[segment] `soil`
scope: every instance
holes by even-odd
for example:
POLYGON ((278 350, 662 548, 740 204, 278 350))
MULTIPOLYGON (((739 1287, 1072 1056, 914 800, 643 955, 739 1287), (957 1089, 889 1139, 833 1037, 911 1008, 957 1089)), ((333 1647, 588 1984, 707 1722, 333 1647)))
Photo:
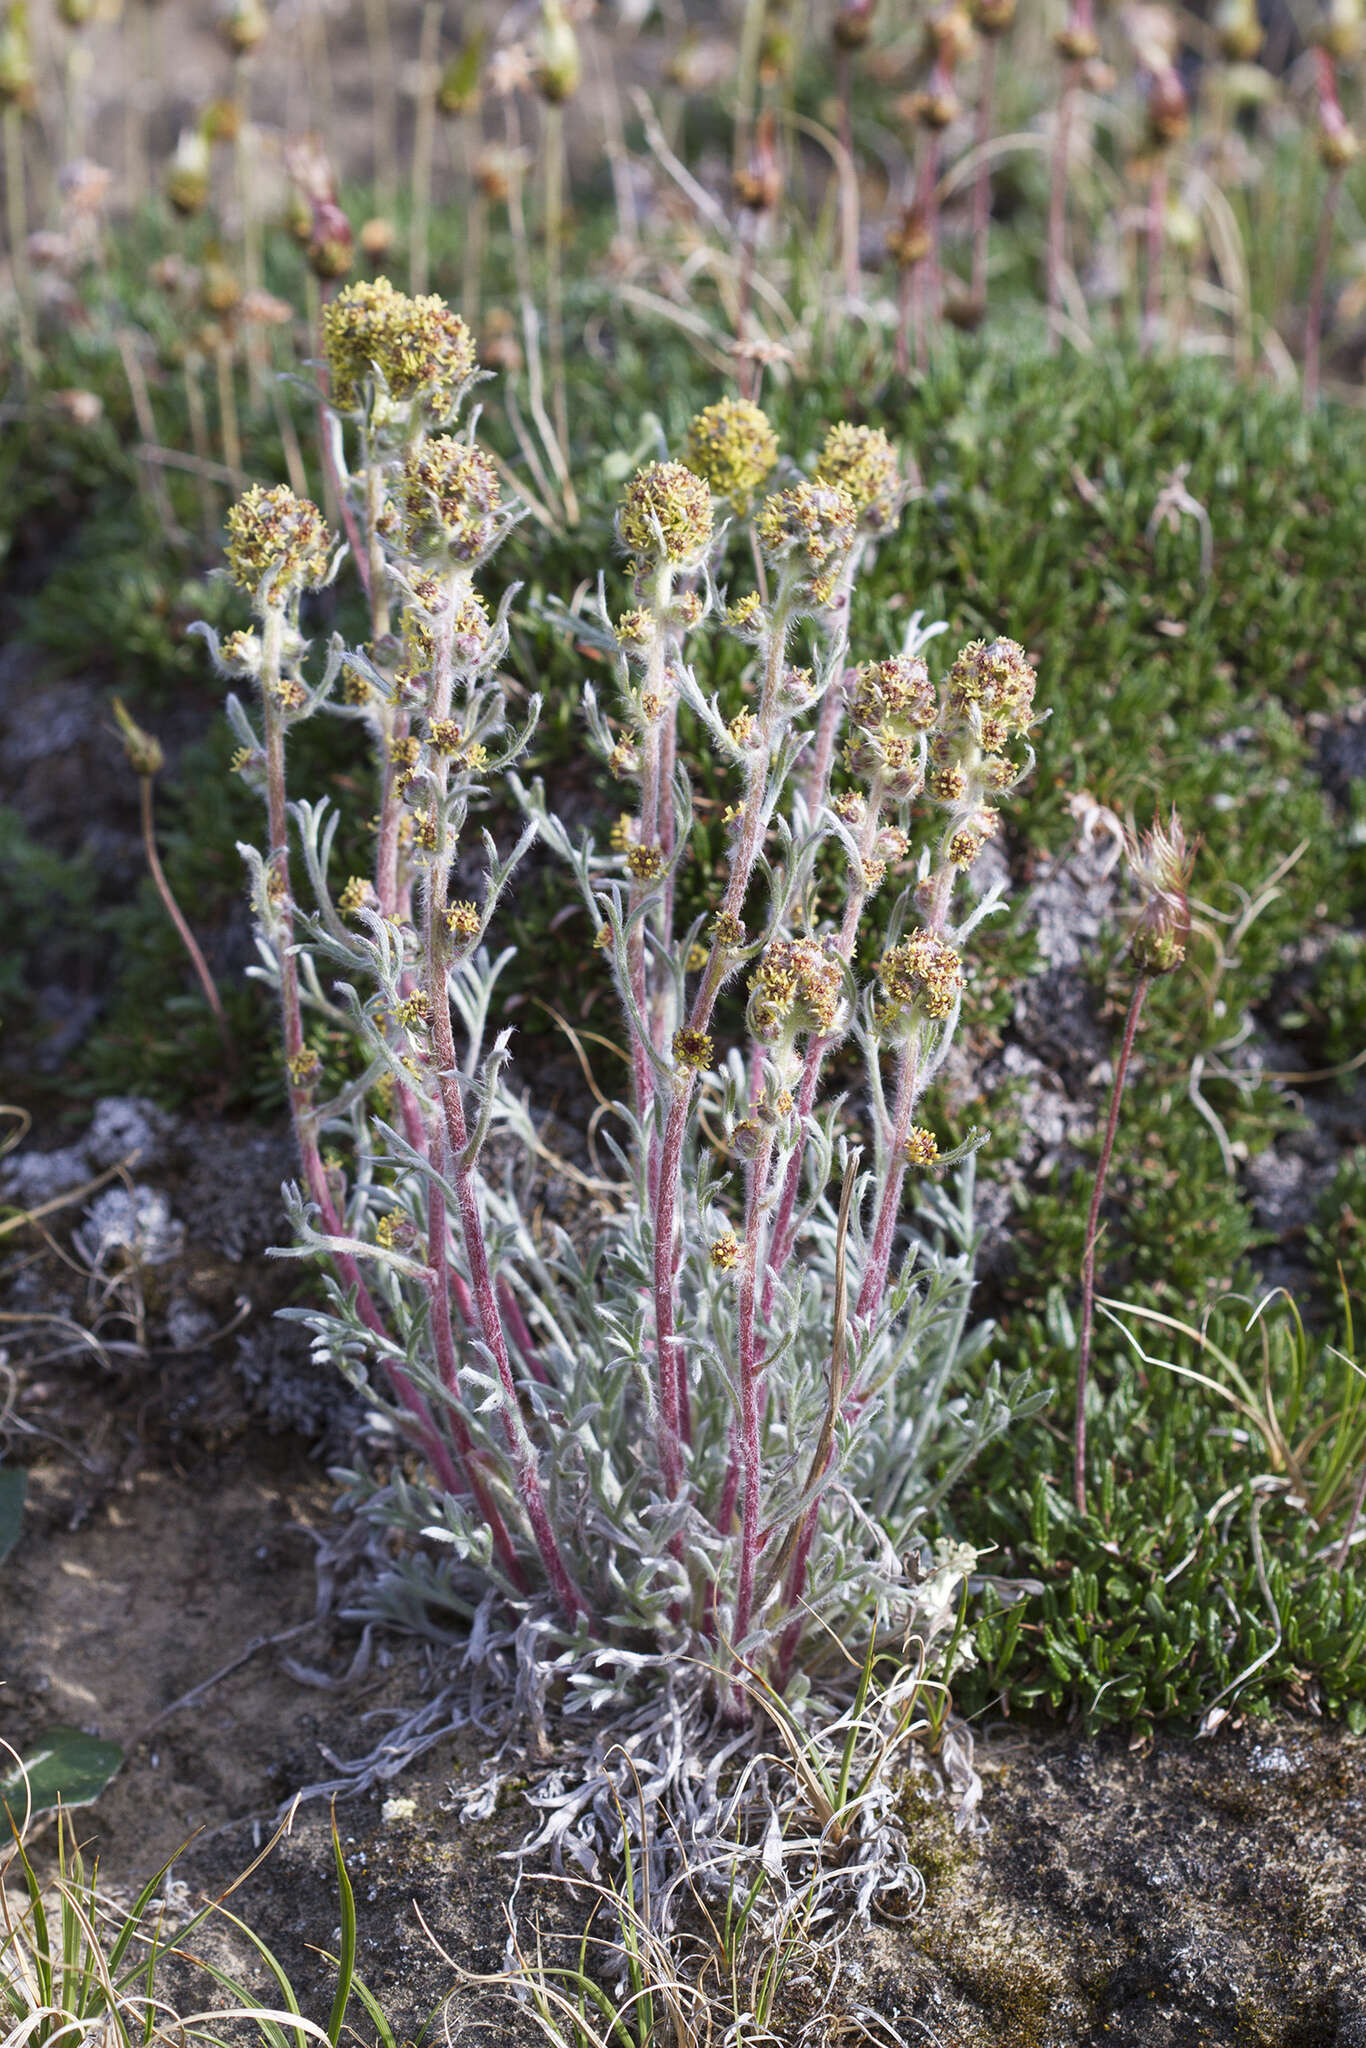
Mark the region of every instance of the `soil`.
MULTIPOLYGON (((8 1193, 52 1201, 134 1152, 132 1165, 47 1218, 48 1247, 34 1233, 9 1267, 5 1311, 47 1320, 12 1324, 9 1454, 27 1464, 31 1486, 21 1542, 2 1568, 0 1734, 17 1746, 58 1720, 116 1739, 127 1762, 79 1826, 116 1895, 125 1897, 193 1835, 176 1868, 192 1896, 221 1894, 249 1864, 292 1795, 375 1745, 394 1716, 430 1698, 450 1677, 431 1647, 397 1635, 362 1639, 316 1559, 340 1534, 325 1462, 340 1455, 357 1416, 342 1388, 322 1383, 290 1326, 271 1322, 289 1270, 259 1256, 278 1225, 265 1189, 289 1163, 281 1139, 224 1126, 179 1124, 134 1102, 107 1101, 77 1146, 14 1155, 8 1193)), ((958 1837, 928 1775, 908 1779, 903 1814, 927 1897, 909 1926, 845 1938, 841 1990, 905 2040, 959 2048, 1348 2048, 1366 2038, 1366 1744, 1312 1721, 1228 1724, 1203 1742, 1167 1730, 1146 1748, 1003 1723, 977 1732, 988 1832, 958 1837)), ((483 1819, 468 1810, 500 1739, 469 1725, 447 1734, 399 1776, 336 1807, 360 1919, 359 1970, 404 2038, 447 1996, 454 2039, 517 2043, 521 2022, 495 1990, 455 1979, 501 1967, 513 1848, 532 1821, 515 1779, 483 1819)), ((306 2010, 327 2011, 338 1916, 325 1799, 301 1806, 289 1834, 230 1900, 282 1960, 306 2010)), ((246 1952, 207 1932, 193 1945, 250 1975, 246 1952)), ((212 2003, 208 1986, 185 1976, 184 2003, 212 2003)), ((572 1922, 588 1899, 557 1902, 572 1922)))

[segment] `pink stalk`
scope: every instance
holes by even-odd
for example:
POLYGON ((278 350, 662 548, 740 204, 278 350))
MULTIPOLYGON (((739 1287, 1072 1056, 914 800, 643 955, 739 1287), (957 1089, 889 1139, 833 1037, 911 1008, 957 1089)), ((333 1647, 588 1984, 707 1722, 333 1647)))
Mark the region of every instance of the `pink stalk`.
POLYGON ((763 1208, 773 1143, 771 1130, 766 1125, 748 1176, 744 1247, 739 1296, 739 1358, 740 1404, 738 1439, 738 1465, 740 1474, 742 1525, 734 1626, 736 1642, 741 1644, 748 1632, 752 1615, 756 1571, 760 1548, 761 1399, 760 1390, 762 1371, 756 1320, 756 1297, 763 1233, 763 1208))
MULTIPOLYGON (((428 1241, 429 1289, 434 1349, 443 1385, 452 1396, 459 1396, 458 1368, 450 1318, 449 1275, 446 1244, 446 1208, 444 1194, 434 1185, 429 1191, 429 1237, 428 1241)), ((519 1592, 527 1591, 525 1574, 515 1553, 507 1527, 479 1470, 465 1417, 455 1409, 450 1410, 450 1424, 465 1477, 466 1486, 483 1515, 508 1578, 519 1592)), ((441 1460, 433 1466, 448 1492, 459 1494, 461 1483, 443 1446, 437 1445, 441 1460)))
POLYGON ((1158 151, 1150 177, 1147 204, 1145 302, 1142 336, 1142 354, 1150 353, 1155 345, 1161 315, 1162 295, 1162 276, 1167 188, 1167 170, 1165 152, 1158 151))
POLYGON ((538 1349, 515 1294, 508 1282, 500 1277, 498 1283, 498 1296, 509 1330, 533 1377, 542 1385, 551 1385, 550 1376, 540 1358, 538 1349))
POLYGON ((1056 354, 1061 344, 1062 273, 1066 227, 1066 210, 1071 122, 1082 69, 1080 62, 1068 64, 1059 101, 1052 164, 1046 252, 1046 289, 1048 320, 1048 350, 1056 354))
POLYGON ((980 318, 986 311, 991 201, 991 173, 989 155, 992 127, 996 58, 996 40, 989 36, 983 54, 976 131, 978 158, 973 195, 973 249, 971 290, 972 304, 980 318))
MULTIPOLYGON (((675 1497, 682 1485, 681 1445, 689 1433, 687 1387, 675 1336, 674 1289, 677 1202, 688 1116, 696 1078, 690 1069, 675 1072, 661 1153, 654 1229, 653 1280, 661 1434, 661 1466, 668 1494, 675 1497)), ((741 829, 720 914, 740 918, 763 833, 763 803, 773 739, 777 696, 791 602, 780 594, 770 632, 763 691, 757 722, 757 743, 748 764, 741 829)), ((706 1032, 727 967, 727 953, 718 936, 714 938, 688 1020, 689 1031, 706 1032)))
MULTIPOLYGON (((451 860, 448 848, 439 848, 428 870, 425 963, 431 1043, 445 1123, 447 1175, 455 1189, 478 1326, 494 1364, 502 1394, 502 1419, 517 1475, 518 1487, 545 1570, 563 1610, 572 1621, 589 1611, 562 1558, 546 1508, 534 1449, 523 1418, 492 1277, 476 1191, 467 1154, 469 1143, 452 1023, 447 972, 446 900, 451 860)), ((453 615, 458 596, 457 578, 451 577, 428 708, 432 721, 448 718, 451 704, 453 615)), ((433 765, 435 813, 442 819, 450 761, 443 755, 433 765)))
POLYGON ((902 1047, 898 1062, 895 1105, 889 1137, 888 1170, 880 1198, 873 1240, 855 1311, 859 1319, 870 1320, 876 1311, 885 1287, 906 1169, 905 1146, 910 1130, 918 1093, 920 1030, 917 1026, 902 1047))
MULTIPOLYGON (((770 1253, 764 1281, 762 1312, 766 1321, 771 1314, 775 1286, 791 1255, 793 1243, 793 1220, 800 1184, 803 1150, 800 1136, 787 1161, 783 1184, 770 1237, 770 1253)), ((814 1037, 809 1040, 797 1094, 796 1119, 799 1135, 813 1110, 821 1069, 835 1039, 814 1037)), ((860 873, 850 888, 841 929, 836 943, 839 957, 847 963, 852 957, 859 921, 869 893, 860 873)), ((870 789, 858 851, 861 865, 872 857, 881 821, 882 783, 880 773, 870 789)))
MULTIPOLYGON (((289 1104, 304 1178, 327 1236, 338 1240, 347 1234, 332 1196, 318 1146, 311 1081, 298 1079, 305 1050, 296 960, 293 951, 293 900, 289 866, 283 718, 274 692, 279 683, 285 612, 283 606, 269 606, 263 622, 262 695, 264 714, 269 853, 267 868, 268 885, 278 892, 273 907, 276 921, 289 1104)), ((443 1453, 431 1414, 402 1369, 386 1359, 385 1372, 397 1398, 414 1419, 435 1470, 441 1475, 443 1453)), ((352 1254, 337 1249, 330 1254, 343 1285, 355 1293, 358 1314, 374 1335, 387 1337, 386 1328, 352 1254)))
POLYGON ((1074 1501, 1078 1512, 1085 1513, 1086 1426, 1085 1403, 1088 1382, 1092 1334, 1096 1245, 1098 1236, 1100 1210, 1111 1160, 1120 1107, 1140 1017, 1150 978, 1140 972, 1130 1002, 1110 1096, 1109 1111, 1089 1207, 1082 1274, 1082 1291, 1074 1436, 1074 1501))

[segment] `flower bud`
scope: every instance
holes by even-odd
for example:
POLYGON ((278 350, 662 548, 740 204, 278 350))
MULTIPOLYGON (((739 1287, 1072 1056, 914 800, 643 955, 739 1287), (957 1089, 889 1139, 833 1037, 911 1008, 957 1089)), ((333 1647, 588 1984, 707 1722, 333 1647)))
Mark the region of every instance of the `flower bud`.
POLYGON ((1006 33, 1012 25, 1015 17, 1017 0, 973 0, 971 11, 972 22, 978 33, 987 38, 996 38, 1006 33))
POLYGON ((353 263, 353 235, 349 220, 336 201, 328 199, 315 205, 306 253, 310 268, 321 281, 330 282, 346 275, 353 263))
POLYGON ((1189 99, 1176 67, 1168 65, 1153 74, 1148 90, 1146 112, 1149 131, 1154 142, 1160 146, 1166 146, 1180 139, 1189 129, 1189 99))
POLYGON ((210 148, 207 137, 198 129, 182 130, 164 179, 165 194, 174 211, 186 218, 201 211, 209 198, 210 148))
POLYGON ((1246 63, 1255 58, 1261 48, 1264 37, 1255 0, 1220 0, 1213 20, 1222 56, 1230 62, 1246 63))
POLYGON ((136 724, 119 697, 112 699, 112 708, 129 764, 138 777, 150 779, 158 774, 164 765, 164 751, 159 741, 136 724))
POLYGON ((1319 29, 1318 38, 1319 44, 1331 57, 1340 61, 1350 61, 1359 53, 1362 41, 1363 11, 1362 0, 1329 0, 1326 18, 1319 29))
POLYGON ((578 41, 571 23, 559 0, 544 0, 536 65, 536 85, 543 97, 552 104, 561 104, 573 96, 582 81, 582 62, 578 41))
POLYGON ((877 0, 845 0, 836 13, 832 33, 837 48, 848 51, 862 48, 870 37, 877 0))
POLYGON ((256 48, 268 32, 269 22, 261 0, 230 0, 230 4, 219 18, 219 30, 224 42, 234 54, 244 55, 256 48))
POLYGON ((484 49, 483 33, 477 30, 447 63, 441 74, 437 97, 442 111, 453 117, 469 117, 478 112, 482 95, 481 75, 484 49))
POLYGON ((776 208, 782 193, 782 179, 772 112, 766 109, 759 119, 747 165, 736 173, 733 183, 735 201, 741 208, 758 213, 769 212, 776 208))

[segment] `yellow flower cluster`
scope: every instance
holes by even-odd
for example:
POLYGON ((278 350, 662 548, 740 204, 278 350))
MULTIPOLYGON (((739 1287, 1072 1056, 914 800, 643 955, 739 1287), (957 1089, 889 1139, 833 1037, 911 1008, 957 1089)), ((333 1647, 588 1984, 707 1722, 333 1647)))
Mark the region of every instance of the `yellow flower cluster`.
POLYGON ((296 589, 319 586, 327 575, 332 537, 317 507, 310 500, 297 498, 286 486, 252 486, 228 513, 226 559, 235 581, 254 596, 268 577, 270 602, 281 603, 296 589))
POLYGON ((618 517, 618 529, 622 543, 640 567, 664 565, 685 569, 697 567, 705 555, 714 535, 711 493, 705 480, 680 462, 651 463, 639 470, 629 484, 618 517))
POLYGON ((474 562, 494 544, 501 493, 498 475, 488 457, 472 443, 445 436, 427 440, 411 452, 403 468, 400 485, 406 541, 417 555, 445 554, 457 562, 474 562))
POLYGON ((725 399, 704 409, 690 422, 684 446, 684 460, 689 468, 705 479, 716 497, 727 502, 739 514, 747 511, 756 490, 771 472, 778 458, 778 438, 764 411, 747 399, 725 399))
POLYGON ((895 450, 883 430, 841 422, 829 429, 814 475, 819 483, 842 487, 852 502, 861 530, 873 536, 885 534, 895 525, 903 486, 895 450))
POLYGON ((963 984, 960 956, 945 942, 926 930, 919 930, 890 950, 878 964, 877 973, 885 1002, 884 1021, 891 1021, 907 1012, 940 1021, 950 1014, 963 984))
POLYGON ((465 322, 436 295, 409 297, 382 278, 346 286, 324 310, 322 318, 323 348, 330 376, 332 401, 343 411, 354 411, 363 404, 365 382, 374 377, 394 403, 405 404, 419 396, 437 419, 450 416, 462 387, 475 367, 475 345, 465 322))
POLYGON ((839 1029, 843 1010, 843 976, 840 960, 812 938, 772 941, 750 980, 749 1028, 760 1042, 771 1044, 803 1033, 825 1038, 839 1029))

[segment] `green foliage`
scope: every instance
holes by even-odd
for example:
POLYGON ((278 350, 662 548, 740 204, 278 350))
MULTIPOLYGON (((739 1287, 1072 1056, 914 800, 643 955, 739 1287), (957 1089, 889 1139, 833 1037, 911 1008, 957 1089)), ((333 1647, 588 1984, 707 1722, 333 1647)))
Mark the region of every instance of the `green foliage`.
MULTIPOLYGON (((1164 1354, 1177 1366, 1219 1379, 1222 1394, 1149 1357, 1105 1375, 1088 1420, 1089 1512, 1077 1513, 1070 1493, 1070 1443, 1054 1428, 1037 1427, 986 1460, 961 1504, 962 1525, 976 1543, 994 1536, 1004 1554, 1000 1565, 1041 1579, 1043 1594, 1007 1609, 998 1599, 976 1635, 980 1664, 954 1687, 960 1706, 981 1713, 1003 1698, 1011 1708, 1078 1713, 1087 1727, 1198 1717, 1220 1698, 1248 1712, 1267 1712, 1279 1698, 1314 1698, 1357 1730, 1366 1728, 1366 1578, 1358 1561, 1339 1572, 1333 1562, 1363 1454, 1360 1414, 1366 1378, 1300 1329, 1292 1308, 1273 1302, 1246 1336, 1247 1306, 1229 1304, 1210 1326, 1256 1362, 1244 1381, 1211 1360, 1204 1345, 1185 1342, 1164 1354), (1243 1408, 1227 1397, 1240 1389, 1250 1397, 1243 1408)), ((1074 1344, 1070 1321, 1056 1293, 1050 1306, 1051 1365, 1065 1383, 1074 1344)))

